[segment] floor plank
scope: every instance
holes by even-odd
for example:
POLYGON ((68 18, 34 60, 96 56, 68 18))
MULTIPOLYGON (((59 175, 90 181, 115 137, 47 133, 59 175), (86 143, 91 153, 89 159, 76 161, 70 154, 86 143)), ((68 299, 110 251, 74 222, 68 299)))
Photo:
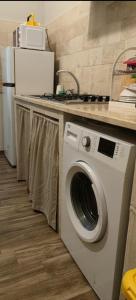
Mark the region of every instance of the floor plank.
POLYGON ((52 230, 47 224, 45 216, 32 210, 31 205, 28 199, 27 191, 25 183, 16 181, 16 169, 11 168, 5 159, 3 154, 0 153, 0 300, 86 300, 94 300, 98 299, 82 274, 69 253, 60 239, 57 233, 52 230))

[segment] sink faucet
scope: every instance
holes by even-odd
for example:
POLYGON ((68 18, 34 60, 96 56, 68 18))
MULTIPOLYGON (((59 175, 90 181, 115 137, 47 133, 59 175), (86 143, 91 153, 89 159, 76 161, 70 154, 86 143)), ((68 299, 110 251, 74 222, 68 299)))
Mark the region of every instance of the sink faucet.
POLYGON ((58 70, 56 73, 58 76, 60 72, 61 74, 62 72, 67 73, 71 75, 75 81, 77 86, 77 93, 79 96, 80 90, 80 88, 79 83, 77 79, 73 73, 69 71, 65 70, 58 70))

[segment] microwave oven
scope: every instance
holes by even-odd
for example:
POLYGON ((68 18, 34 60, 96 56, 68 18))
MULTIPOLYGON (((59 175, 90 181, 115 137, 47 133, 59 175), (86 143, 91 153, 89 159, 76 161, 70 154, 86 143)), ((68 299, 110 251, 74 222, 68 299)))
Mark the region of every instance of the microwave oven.
POLYGON ((17 47, 31 49, 42 50, 46 50, 47 46, 46 32, 44 27, 38 26, 28 26, 21 24, 20 26, 16 28, 16 29, 13 33, 13 47, 17 47))

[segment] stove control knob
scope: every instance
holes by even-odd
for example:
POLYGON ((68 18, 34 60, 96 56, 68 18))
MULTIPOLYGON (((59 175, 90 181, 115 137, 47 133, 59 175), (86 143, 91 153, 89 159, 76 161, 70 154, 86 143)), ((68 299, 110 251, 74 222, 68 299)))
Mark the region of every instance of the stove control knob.
POLYGON ((82 146, 85 147, 90 147, 91 143, 91 140, 89 136, 84 136, 82 139, 82 146))

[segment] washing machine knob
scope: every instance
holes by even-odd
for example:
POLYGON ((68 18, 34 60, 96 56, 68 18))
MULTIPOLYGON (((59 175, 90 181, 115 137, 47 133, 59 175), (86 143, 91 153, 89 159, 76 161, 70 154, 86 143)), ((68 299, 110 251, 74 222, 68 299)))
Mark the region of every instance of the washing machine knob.
POLYGON ((82 143, 83 147, 90 147, 91 141, 90 137, 88 136, 84 136, 82 139, 82 143))

